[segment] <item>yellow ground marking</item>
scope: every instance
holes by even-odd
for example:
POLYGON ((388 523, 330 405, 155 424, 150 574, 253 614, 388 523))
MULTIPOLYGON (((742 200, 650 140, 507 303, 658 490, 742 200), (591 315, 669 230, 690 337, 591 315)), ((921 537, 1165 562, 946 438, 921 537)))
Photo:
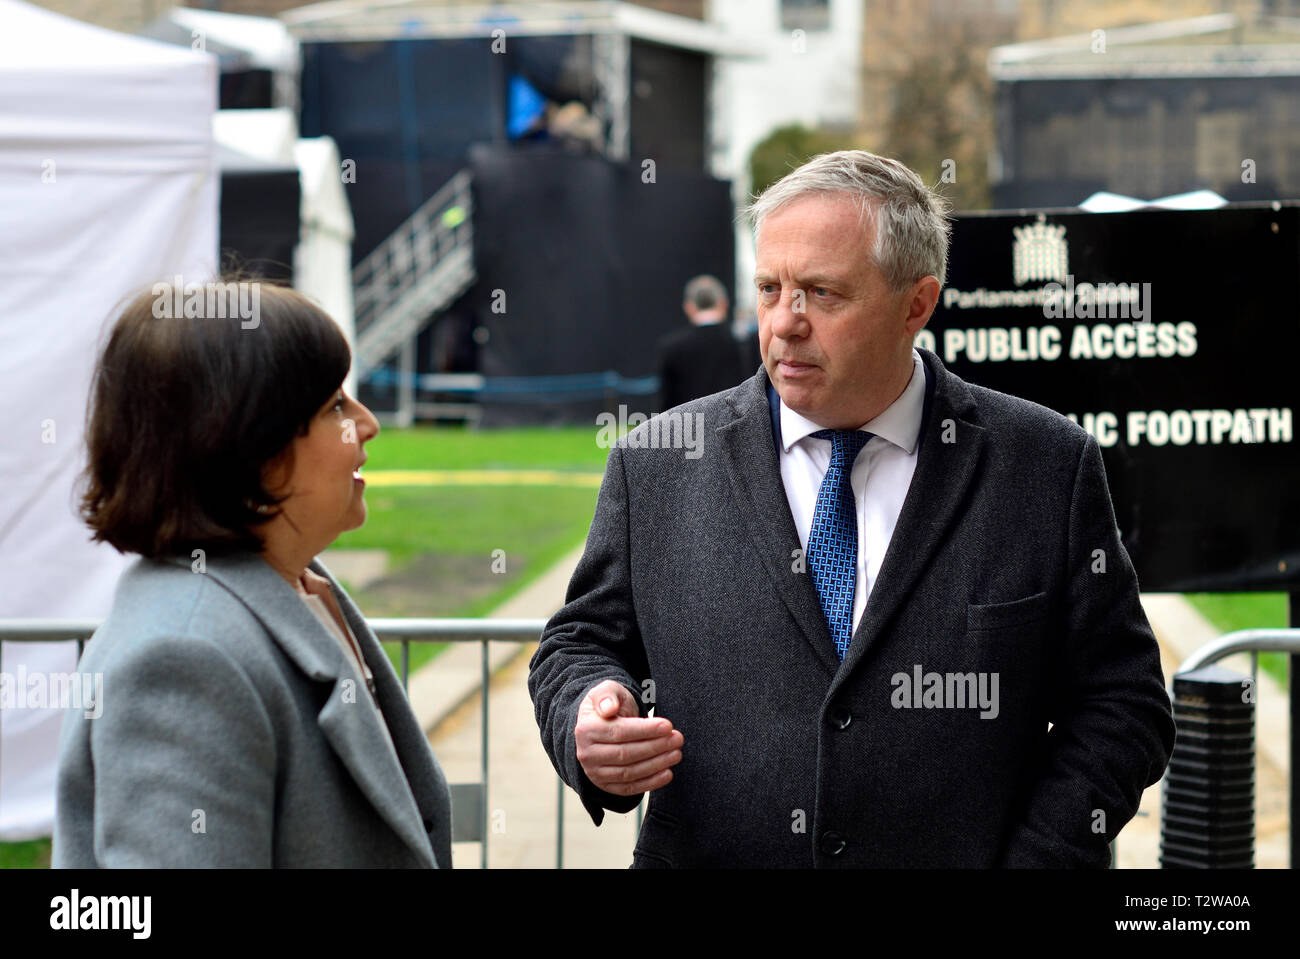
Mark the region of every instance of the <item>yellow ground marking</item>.
POLYGON ((603 474, 565 472, 545 470, 519 470, 497 469, 493 470, 363 470, 362 475, 368 485, 377 487, 420 486, 559 486, 599 488, 603 474))

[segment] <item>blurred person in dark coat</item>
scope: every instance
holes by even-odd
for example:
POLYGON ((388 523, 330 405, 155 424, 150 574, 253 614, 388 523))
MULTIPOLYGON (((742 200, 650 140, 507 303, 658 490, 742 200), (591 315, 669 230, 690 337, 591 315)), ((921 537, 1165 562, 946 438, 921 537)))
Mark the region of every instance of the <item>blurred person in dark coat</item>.
POLYGON ((690 323, 689 327, 672 332, 661 340, 659 349, 660 409, 667 410, 691 400, 732 388, 753 372, 742 364, 742 349, 730 330, 729 305, 725 287, 718 279, 710 275, 699 275, 690 280, 685 286, 683 308, 690 323))

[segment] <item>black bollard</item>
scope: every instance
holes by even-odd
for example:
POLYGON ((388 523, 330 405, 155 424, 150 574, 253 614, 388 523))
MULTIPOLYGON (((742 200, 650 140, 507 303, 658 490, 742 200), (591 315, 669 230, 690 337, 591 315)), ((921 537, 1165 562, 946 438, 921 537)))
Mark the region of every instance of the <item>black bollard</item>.
POLYGON ((1255 692, 1251 678, 1216 665, 1210 665, 1175 677, 1173 706, 1177 736, 1163 790, 1160 857, 1161 868, 1199 868, 1232 869, 1254 868, 1254 810, 1255 692))

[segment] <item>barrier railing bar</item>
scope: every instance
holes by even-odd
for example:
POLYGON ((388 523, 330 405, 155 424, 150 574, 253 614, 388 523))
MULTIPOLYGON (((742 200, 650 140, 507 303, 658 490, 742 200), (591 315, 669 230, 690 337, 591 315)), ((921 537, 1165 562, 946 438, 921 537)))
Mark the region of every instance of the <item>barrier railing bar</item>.
POLYGON ((563 870, 563 830, 565 787, 564 781, 557 776, 557 835, 556 858, 556 870, 563 870))
POLYGON ((1300 628, 1284 629, 1250 629, 1231 632, 1199 647, 1179 667, 1176 674, 1183 674, 1239 653, 1252 652, 1277 652, 1300 653, 1300 628))
POLYGON ((482 799, 480 806, 480 868, 486 870, 488 866, 488 779, 489 687, 490 682, 489 669, 489 644, 485 638, 481 643, 481 739, 480 759, 481 765, 482 799))
MULTIPOLYGON (((501 619, 453 618, 367 618, 366 622, 382 642, 409 640, 413 642, 479 642, 485 640, 513 642, 536 642, 548 622, 544 619, 505 618, 501 619)), ((0 618, 0 640, 7 642, 39 642, 84 641, 94 633, 101 623, 99 619, 46 619, 0 618)))

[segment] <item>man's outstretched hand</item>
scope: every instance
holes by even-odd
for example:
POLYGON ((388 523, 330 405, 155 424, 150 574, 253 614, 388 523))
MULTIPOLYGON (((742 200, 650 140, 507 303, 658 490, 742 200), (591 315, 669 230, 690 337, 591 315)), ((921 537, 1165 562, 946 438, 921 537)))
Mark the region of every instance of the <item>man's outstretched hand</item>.
POLYGON ((635 698, 626 687, 614 680, 605 680, 589 690, 580 707, 575 728, 577 759, 591 782, 603 791, 622 796, 631 796, 662 787, 672 780, 673 774, 670 768, 682 759, 683 735, 665 717, 641 718, 635 698))

